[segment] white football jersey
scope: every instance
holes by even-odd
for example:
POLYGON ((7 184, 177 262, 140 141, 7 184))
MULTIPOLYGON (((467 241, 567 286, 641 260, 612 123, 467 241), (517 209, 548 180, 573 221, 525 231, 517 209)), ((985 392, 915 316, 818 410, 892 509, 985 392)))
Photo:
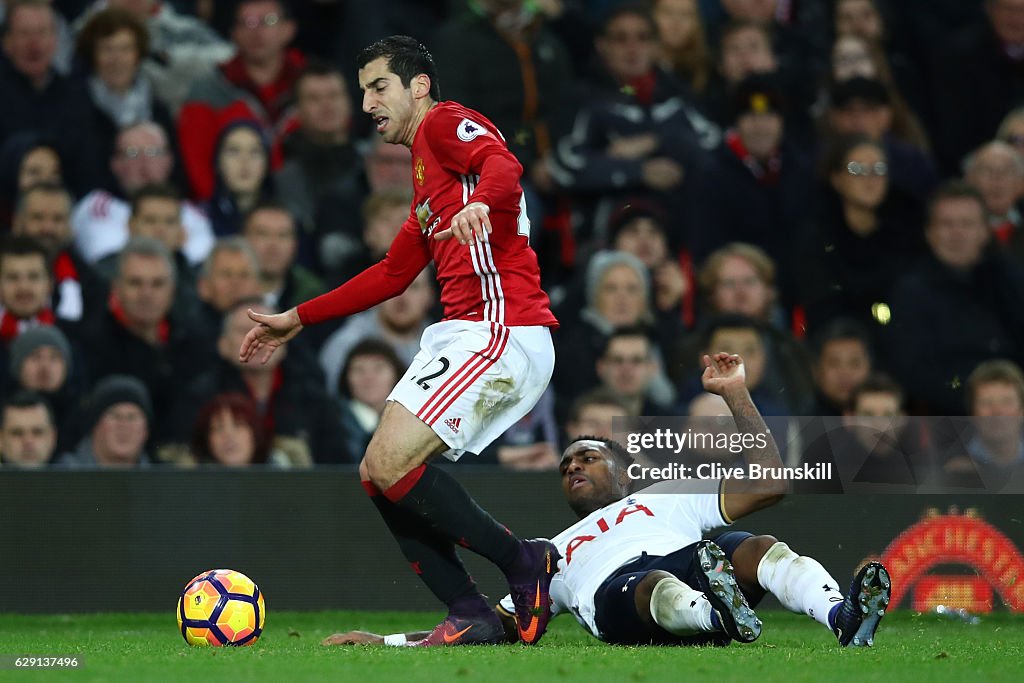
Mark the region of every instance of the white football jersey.
MULTIPOLYGON (((653 556, 664 556, 700 540, 706 531, 729 524, 720 507, 720 493, 680 494, 654 494, 641 492, 618 501, 592 513, 552 539, 562 556, 558 571, 553 577, 550 592, 553 613, 570 612, 593 636, 602 637, 595 623, 594 595, 599 586, 617 569, 646 553, 653 556)), ((515 611, 509 595, 501 601, 502 608, 511 613, 515 611)))

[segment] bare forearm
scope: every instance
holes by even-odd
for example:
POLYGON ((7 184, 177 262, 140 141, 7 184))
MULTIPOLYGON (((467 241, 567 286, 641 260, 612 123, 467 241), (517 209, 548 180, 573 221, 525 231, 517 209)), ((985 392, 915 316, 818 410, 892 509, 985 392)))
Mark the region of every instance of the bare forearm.
POLYGON ((725 393, 723 397, 734 418, 739 433, 744 436, 751 435, 752 439, 744 439, 745 443, 752 442, 753 446, 744 449, 744 456, 748 465, 756 464, 764 468, 771 468, 782 467, 783 463, 776 443, 759 411, 753 402, 748 390, 744 388, 725 393), (763 435, 763 439, 757 439, 758 435, 763 435))

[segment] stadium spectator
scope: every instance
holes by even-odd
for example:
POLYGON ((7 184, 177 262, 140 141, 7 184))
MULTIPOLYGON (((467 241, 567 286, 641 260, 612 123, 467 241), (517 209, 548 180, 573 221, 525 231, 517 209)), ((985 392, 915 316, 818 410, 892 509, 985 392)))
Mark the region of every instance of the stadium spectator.
POLYGON ((54 283, 51 307, 57 319, 69 324, 79 323, 101 309, 106 297, 106 287, 99 276, 84 258, 73 243, 70 219, 72 204, 71 194, 62 186, 49 181, 28 187, 19 197, 12 226, 12 233, 33 238, 47 250, 48 262, 52 264, 54 283))
POLYGON ((340 416, 337 402, 329 398, 323 388, 321 374, 308 372, 313 361, 302 357, 305 351, 301 346, 291 345, 286 353, 275 354, 267 363, 242 363, 238 357, 242 339, 252 326, 246 309, 258 312, 273 311, 254 298, 240 300, 225 313, 220 335, 216 343, 217 360, 209 370, 201 374, 186 375, 191 379, 186 385, 174 413, 173 421, 178 427, 174 432, 178 441, 191 432, 198 409, 216 395, 226 392, 240 392, 254 400, 266 432, 277 437, 285 436, 297 438, 304 442, 316 463, 327 464, 356 462, 360 454, 350 454, 345 450, 344 436, 338 427, 340 416))
POLYGON ((11 136, 0 145, 0 224, 10 226, 15 205, 22 192, 32 185, 40 183, 54 183, 61 184, 63 180, 63 165, 60 157, 60 153, 53 142, 44 137, 29 131, 25 131, 11 136))
POLYGON ((703 99, 704 104, 713 120, 725 128, 731 124, 732 102, 739 84, 751 76, 762 74, 775 74, 778 69, 778 59, 772 48, 770 30, 761 23, 745 21, 734 21, 724 25, 721 32, 716 66, 703 99))
MULTIPOLYGON (((813 381, 810 375, 810 361, 807 352, 791 331, 785 315, 777 303, 775 263, 761 248, 743 243, 731 243, 717 250, 709 256, 700 272, 699 279, 703 316, 740 315, 760 323, 768 366, 778 373, 787 389, 787 402, 797 416, 813 411, 813 381)), ((697 332, 684 337, 669 348, 673 360, 669 364, 673 380, 678 384, 699 368, 701 335, 697 332)))
POLYGON ((653 308, 660 325, 669 329, 677 328, 686 317, 685 303, 690 284, 678 258, 673 254, 666 228, 667 218, 660 206, 640 200, 629 201, 613 213, 609 220, 609 244, 613 250, 632 254, 641 260, 648 269, 653 291, 653 308))
POLYGON ((967 25, 956 33, 944 35, 930 44, 934 52, 930 70, 934 129, 932 138, 942 141, 942 146, 935 151, 945 173, 952 174, 956 172, 962 158, 972 149, 990 139, 1005 114, 1018 103, 1018 94, 1024 86, 1024 29, 1019 17, 1024 5, 1020 0, 984 0, 986 21, 976 25, 967 25))
POLYGON ((89 321, 82 340, 91 377, 98 378, 113 374, 131 375, 143 383, 156 411, 150 415, 148 428, 157 439, 166 439, 167 417, 185 378, 201 373, 208 364, 213 349, 207 348, 191 320, 180 317, 179 311, 172 311, 176 287, 176 271, 172 257, 163 244, 151 238, 135 237, 125 247, 119 256, 117 272, 112 284, 106 313, 89 321))
POLYGON ((328 269, 327 275, 332 283, 344 282, 360 272, 383 259, 392 242, 409 216, 411 197, 407 189, 398 189, 377 191, 367 197, 362 206, 361 240, 357 242, 351 236, 336 232, 326 235, 321 244, 331 249, 338 249, 338 254, 347 253, 347 257, 340 260, 336 268, 328 269))
POLYGON ((192 431, 190 454, 196 463, 218 465, 231 468, 268 465, 278 468, 289 468, 293 466, 308 467, 313 463, 307 447, 299 439, 277 438, 266 432, 265 425, 259 414, 259 408, 250 396, 236 392, 227 392, 215 396, 202 407, 192 431))
POLYGON ((53 287, 53 276, 48 267, 48 254, 43 246, 29 237, 13 236, 5 239, 0 245, 0 387, 5 386, 8 367, 8 354, 10 346, 17 336, 27 330, 40 325, 52 325, 57 322, 50 305, 53 287))
MULTIPOLYGON (((175 286, 174 309, 179 316, 189 317, 199 304, 196 289, 196 274, 183 251, 186 235, 182 222, 183 204, 177 189, 167 183, 142 186, 131 199, 131 213, 128 221, 129 239, 139 236, 155 239, 165 246, 174 259, 176 276, 175 286)), ((97 271, 109 282, 116 276, 120 254, 109 254, 96 264, 97 271)))
POLYGON ((400 360, 390 343, 374 338, 367 338, 355 345, 345 358, 336 389, 341 398, 341 427, 346 443, 346 451, 354 462, 365 452, 380 420, 388 396, 402 376, 407 363, 400 360))
POLYGON ((811 341, 813 360, 812 370, 817 391, 817 408, 813 414, 823 416, 841 416, 849 405, 853 391, 868 378, 873 369, 873 342, 867 330, 858 321, 844 318, 836 318, 817 330, 811 341))
POLYGON ((313 272, 296 263, 299 239, 297 222, 284 203, 262 202, 254 206, 245 217, 242 235, 255 252, 260 266, 259 275, 260 288, 265 303, 272 308, 287 309, 327 291, 324 284, 313 272))
POLYGON ((1020 153, 1024 154, 1024 107, 1017 107, 1009 112, 1002 120, 996 133, 996 139, 1009 144, 1015 148, 1020 153))
POLYGON ((925 94, 928 85, 921 82, 920 71, 908 58, 897 43, 876 0, 836 0, 833 11, 833 24, 834 32, 837 37, 854 36, 861 39, 874 48, 882 50, 892 75, 892 81, 898 91, 905 94, 914 111, 920 115, 926 111, 927 105, 925 94))
POLYGON ((269 200, 272 196, 272 177, 270 173, 270 149, 257 121, 238 120, 224 126, 217 141, 215 154, 216 182, 213 196, 205 206, 214 234, 221 237, 239 234, 242 230, 243 216, 262 200, 269 200))
POLYGON ((260 262, 255 250, 242 236, 219 238, 200 270, 196 282, 200 305, 196 321, 202 328, 208 344, 212 344, 220 336, 224 317, 239 301, 260 295, 260 262))
POLYGON ((363 154, 364 173, 356 178, 351 191, 324 200, 324 221, 318 224, 319 264, 330 284, 342 282, 361 271, 353 269, 364 263, 367 267, 380 260, 379 258, 364 262, 365 250, 359 239, 365 228, 365 210, 371 203, 370 198, 375 195, 400 193, 406 197, 404 214, 399 223, 392 227, 395 235, 408 216, 411 208, 411 197, 408 182, 412 161, 409 149, 402 145, 387 144, 378 138, 372 138, 363 154))
POLYGON ((38 469, 46 467, 53 459, 57 446, 57 428, 51 408, 44 397, 36 393, 28 391, 17 391, 8 395, 0 408, 0 468, 38 469))
POLYGON ((808 327, 813 331, 839 316, 853 318, 872 331, 889 320, 878 309, 886 303, 893 284, 910 263, 920 257, 925 249, 921 217, 916 203, 890 186, 888 158, 883 147, 869 138, 858 136, 836 139, 827 159, 827 177, 820 208, 800 242, 800 259, 801 301, 804 305, 808 327))
POLYGON ((72 468, 123 468, 150 467, 151 461, 145 449, 150 436, 153 408, 147 388, 140 380, 133 376, 116 374, 102 378, 95 387, 88 402, 88 432, 80 441, 73 452, 64 453, 58 460, 58 464, 72 468))
POLYGON ((858 466, 852 479, 853 483, 920 484, 928 477, 928 463, 920 438, 920 422, 908 423, 905 416, 904 395, 901 387, 886 374, 876 373, 870 375, 854 389, 843 417, 844 432, 849 438, 841 448, 853 447, 848 454, 837 445, 833 446, 836 454, 851 458, 858 466))
MULTIPOLYGON (((598 216, 606 203, 605 210, 620 204, 627 195, 651 196, 663 202, 672 221, 668 229, 673 236, 680 235, 685 227, 682 217, 688 204, 683 175, 696 172, 701 158, 721 140, 720 130, 698 110, 691 93, 658 65, 654 20, 638 5, 625 5, 614 10, 604 22, 595 42, 601 65, 576 97, 581 104, 571 132, 560 141, 549 169, 560 188, 573 194, 582 207, 598 216)), ((583 238, 595 237, 600 241, 606 241, 606 224, 588 225, 593 234, 580 234, 583 238)))
POLYGON ((1006 247, 1024 266, 1024 218, 1021 214, 1020 202, 1024 196, 1024 155, 1007 142, 992 141, 976 149, 965 158, 963 164, 964 179, 979 191, 985 204, 988 224, 997 243, 1006 247))
MULTIPOLYGON (((741 355, 746 369, 746 385, 760 410, 765 416, 778 416, 799 414, 789 402, 799 400, 791 396, 778 367, 771 366, 767 361, 767 351, 763 325, 749 318, 734 314, 726 314, 707 319, 700 332, 699 357, 720 352, 741 355)), ((684 378, 680 386, 679 396, 682 401, 688 402, 701 392, 699 368, 698 368, 684 378)))
POLYGON ((966 433, 966 445, 955 444, 962 453, 955 452, 943 462, 942 482, 948 485, 983 486, 991 492, 1021 492, 1024 472, 1024 373, 1016 363, 1001 358, 980 363, 971 373, 966 382, 966 392, 968 411, 971 416, 971 429, 966 433))
POLYGON ((892 186, 923 204, 938 183, 938 173, 927 149, 913 140, 919 139, 912 135, 901 135, 896 127, 900 111, 884 83, 871 78, 855 76, 832 86, 829 95, 829 108, 826 115, 828 134, 839 137, 857 135, 865 136, 884 147, 892 186))
POLYGON ((238 50, 237 56, 194 81, 178 118, 178 133, 184 161, 194 198, 208 201, 214 194, 217 168, 211 164, 224 128, 233 121, 245 120, 258 122, 262 136, 273 142, 275 148, 270 159, 273 170, 280 166, 280 150, 275 146, 298 125, 293 105, 293 85, 306 61, 298 50, 288 48, 295 34, 296 26, 283 3, 277 0, 241 0, 236 7, 231 37, 238 50))
POLYGON ((178 11, 174 3, 161 0, 96 0, 75 23, 76 33, 97 13, 108 7, 129 11, 147 26, 149 51, 143 55, 142 72, 152 83, 155 93, 172 112, 176 113, 184 101, 193 80, 212 71, 217 64, 231 58, 236 48, 196 17, 178 11))
MULTIPOLYGON (((619 327, 608 336, 603 352, 596 362, 596 373, 602 386, 617 394, 626 406, 630 417, 665 415, 671 405, 671 400, 662 402, 652 398, 651 393, 655 379, 663 373, 659 366, 657 353, 649 333, 643 327, 619 327)), ((662 376, 661 381, 668 384, 668 379, 662 376)))
POLYGON ((90 188, 101 162, 101 153, 89 132, 94 126, 86 90, 82 83, 56 72, 54 62, 57 46, 56 15, 48 0, 13 0, 7 3, 7 14, 3 26, 3 48, 6 58, 0 70, 0 91, 5 92, 5 104, 0 113, 0 140, 5 140, 20 132, 28 131, 49 136, 55 141, 65 163, 64 180, 78 193, 83 193, 90 188))
POLYGON ((585 307, 578 313, 568 309, 560 317, 562 326, 555 338, 557 363, 552 381, 560 404, 559 413, 563 414, 573 396, 599 385, 599 379, 596 374, 596 362, 602 353, 608 337, 616 327, 649 325, 654 322, 650 306, 650 283, 647 269, 639 259, 631 254, 607 251, 596 254, 588 265, 585 278, 585 307))
POLYGON ((923 408, 935 415, 959 415, 964 409, 962 389, 966 377, 982 361, 1000 357, 1015 361, 1024 360, 1024 269, 1009 256, 992 245, 991 230, 986 223, 984 203, 976 189, 955 180, 939 188, 930 205, 925 235, 930 252, 898 280, 890 298, 891 322, 886 328, 888 369, 907 391, 912 413, 923 408))
MULTIPOLYGON (((147 122, 129 126, 119 132, 110 159, 110 167, 119 185, 116 195, 102 190, 93 190, 79 201, 72 212, 72 224, 75 242, 84 258, 92 264, 104 256, 120 251, 128 241, 129 198, 146 185, 171 182, 174 161, 165 130, 155 123, 147 122)), ((214 239, 209 220, 193 203, 185 202, 183 210, 182 221, 186 231, 186 240, 183 250, 192 266, 201 263, 211 249, 214 239)))
POLYGON ((930 144, 925 130, 916 111, 911 108, 899 87, 895 83, 884 53, 877 45, 856 36, 846 35, 837 37, 832 47, 831 66, 828 76, 825 97, 830 97, 837 87, 853 79, 867 79, 881 84, 885 91, 884 105, 889 109, 889 124, 894 137, 924 153, 930 153, 930 144))
POLYGON ((564 433, 569 443, 587 434, 602 439, 614 439, 613 420, 618 417, 627 417, 629 413, 628 408, 618 394, 604 387, 599 387, 578 396, 571 404, 565 424, 564 433))
POLYGON ((342 72, 336 67, 324 63, 314 62, 306 66, 295 81, 295 96, 299 128, 283 140, 284 163, 273 179, 278 197, 288 208, 302 229, 300 254, 304 263, 315 261, 309 253, 315 244, 316 236, 328 231, 337 221, 325 208, 333 201, 358 201, 352 194, 362 191, 361 176, 363 169, 362 160, 351 138, 350 133, 353 107, 342 72))
POLYGON ((10 348, 10 382, 4 393, 12 393, 18 389, 34 392, 45 398, 51 409, 54 424, 58 428, 57 439, 57 453, 63 453, 70 449, 77 438, 76 431, 79 427, 77 411, 83 393, 81 389, 83 373, 79 367, 82 363, 76 361, 68 337, 57 326, 40 326, 25 331, 15 339, 10 348))
POLYGON ((431 46, 438 67, 443 76, 444 95, 486 115, 504 135, 512 152, 524 167, 523 184, 528 193, 527 205, 533 212, 536 199, 528 194, 530 186, 545 192, 552 187, 544 160, 551 152, 554 144, 571 122, 572 106, 563 95, 566 84, 572 81, 573 69, 566 46, 548 24, 547 16, 535 5, 524 0, 481 0, 442 24, 434 35, 431 46), (470 53, 475 59, 465 59, 470 53))
POLYGON ((420 349, 420 338, 426 328, 436 320, 430 311, 437 300, 431 270, 427 268, 419 274, 410 286, 400 295, 386 301, 374 308, 351 316, 322 344, 319 354, 319 362, 326 378, 328 393, 333 396, 337 394, 343 370, 350 352, 360 341, 369 338, 379 339, 389 344, 401 360, 408 365, 420 349))
MULTIPOLYGON (((80 60, 86 67, 86 79, 94 124, 91 133, 100 154, 107 155, 114 150, 118 131, 137 123, 153 121, 165 130, 172 130, 174 122, 171 113, 163 103, 158 100, 148 77, 140 71, 142 60, 148 52, 149 37, 144 23, 130 11, 112 7, 93 14, 82 28, 78 36, 76 49, 80 60)), ((92 180, 92 187, 99 187, 114 191, 117 187, 117 181, 108 168, 98 168, 102 175, 92 180)))
POLYGON ((704 27, 697 0, 655 0, 652 4, 652 15, 656 25, 660 51, 659 64, 667 71, 673 74, 689 87, 698 97, 707 88, 713 67, 713 56, 707 44, 704 27))
POLYGON ((727 132, 725 142, 715 153, 713 166, 696 178, 692 190, 698 204, 698 215, 694 223, 691 243, 695 261, 701 264, 712 251, 730 242, 745 242, 763 248, 778 265, 778 287, 783 306, 793 305, 796 273, 792 245, 796 242, 798 227, 803 224, 810 212, 806 189, 812 183, 810 162, 805 152, 789 135, 785 127, 783 95, 775 78, 769 75, 752 76, 737 87, 733 108, 733 127, 727 132))

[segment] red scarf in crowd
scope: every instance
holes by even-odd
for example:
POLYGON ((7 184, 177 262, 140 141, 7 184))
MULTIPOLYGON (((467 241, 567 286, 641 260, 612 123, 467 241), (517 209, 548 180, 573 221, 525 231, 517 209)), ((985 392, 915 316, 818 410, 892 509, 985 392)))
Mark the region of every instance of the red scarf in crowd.
POLYGON ((38 326, 55 324, 55 316, 49 308, 43 310, 34 317, 25 319, 16 317, 4 308, 0 306, 0 342, 7 347, 22 331, 38 326))
MULTIPOLYGON (((108 306, 109 310, 117 322, 126 329, 131 331, 132 327, 127 319, 126 315, 115 291, 111 291, 108 300, 108 306)), ((170 332, 170 325, 166 318, 159 322, 157 333, 159 342, 162 346, 168 343, 170 332)))
POLYGON ((247 384, 247 389, 249 394, 259 408, 263 422, 265 433, 272 438, 275 434, 275 401, 284 381, 283 369, 279 366, 274 368, 272 382, 269 397, 265 402, 260 400, 254 393, 251 386, 247 384))
POLYGON ((656 75, 653 69, 639 77, 631 80, 625 86, 632 91, 635 98, 641 105, 648 106, 653 102, 654 91, 656 84, 656 75))
POLYGON ((773 186, 778 183, 781 170, 782 160, 777 150, 773 152, 766 164, 755 158, 746 148, 736 130, 732 129, 726 133, 726 143, 730 149, 736 156, 750 171, 758 182, 763 185, 773 186))

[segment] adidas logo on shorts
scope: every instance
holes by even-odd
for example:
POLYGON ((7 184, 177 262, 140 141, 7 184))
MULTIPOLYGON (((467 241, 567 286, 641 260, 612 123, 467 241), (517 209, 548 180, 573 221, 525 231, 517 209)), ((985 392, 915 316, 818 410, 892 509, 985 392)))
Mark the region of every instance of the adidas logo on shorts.
POLYGON ((459 432, 459 428, 461 423, 461 418, 457 417, 445 420, 445 424, 456 434, 459 432))

